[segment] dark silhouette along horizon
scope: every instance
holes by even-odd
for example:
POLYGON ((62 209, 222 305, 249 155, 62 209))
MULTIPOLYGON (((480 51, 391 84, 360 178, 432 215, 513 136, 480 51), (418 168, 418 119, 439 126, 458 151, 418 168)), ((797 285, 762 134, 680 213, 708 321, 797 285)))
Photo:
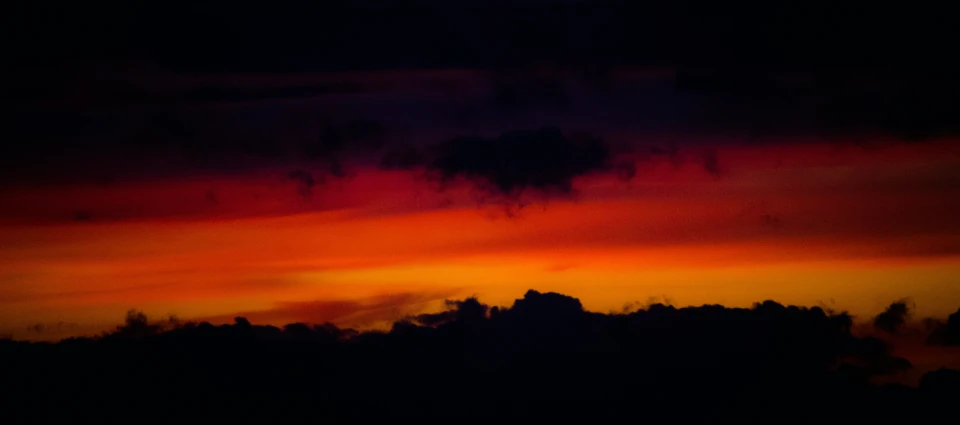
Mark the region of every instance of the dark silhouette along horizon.
MULTIPOLYGON (((58 403, 103 399, 135 409, 160 409, 167 413, 188 414, 191 405, 224 406, 223 418, 243 417, 246 407, 319 415, 321 420, 441 419, 455 417, 490 420, 505 417, 553 421, 571 417, 608 421, 642 412, 648 420, 701 420, 740 417, 749 422, 759 407, 793 412, 794 420, 814 420, 824 417, 881 420, 894 417, 931 419, 952 412, 951 401, 960 389, 960 371, 944 368, 926 371, 915 386, 877 381, 914 368, 910 361, 892 354, 890 343, 874 336, 855 336, 853 319, 848 313, 759 301, 750 308, 728 308, 718 305, 679 308, 659 303, 608 314, 585 311, 577 298, 529 290, 510 306, 488 306, 475 298, 447 301, 445 311, 407 316, 387 330, 358 331, 329 324, 292 323, 281 327, 254 324, 242 317, 223 325, 172 320, 151 321, 141 312, 130 310, 123 325, 94 337, 71 337, 55 343, 0 341, 0 353, 11 367, 3 383, 7 401, 58 403)), ((931 330, 930 346, 957 344, 959 310, 931 330)), ((879 332, 897 332, 887 325, 889 315, 906 316, 904 302, 898 301, 877 316, 874 324, 879 332)))

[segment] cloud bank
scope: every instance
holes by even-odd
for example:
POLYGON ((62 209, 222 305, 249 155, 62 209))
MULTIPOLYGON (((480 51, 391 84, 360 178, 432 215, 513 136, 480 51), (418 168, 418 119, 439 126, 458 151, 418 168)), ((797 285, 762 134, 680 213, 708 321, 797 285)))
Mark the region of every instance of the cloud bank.
POLYGON ((912 368, 909 361, 892 355, 889 345, 877 338, 853 336, 850 315, 765 301, 747 309, 712 305, 678 308, 658 303, 623 313, 602 314, 585 311, 577 298, 531 290, 508 307, 488 306, 473 298, 448 302, 445 312, 409 316, 394 323, 390 331, 357 331, 334 326, 295 323, 280 327, 255 325, 241 316, 228 325, 175 321, 153 322, 133 310, 116 330, 94 338, 71 338, 55 344, 1 341, 3 357, 20 365, 2 384, 8 397, 36 398, 42 391, 44 400, 110 398, 143 408, 171 389, 185 400, 213 395, 269 408, 307 409, 359 419, 432 418, 466 415, 487 418, 508 414, 529 419, 556 419, 575 413, 610 419, 636 411, 638 402, 653 409, 644 416, 698 419, 755 414, 758 403, 769 408, 786 409, 815 417, 827 414, 869 418, 906 414, 925 418, 949 408, 943 401, 957 390, 959 372, 945 369, 926 373, 917 387, 872 384, 873 379, 912 368), (300 396, 314 400, 309 405, 290 402, 300 396), (89 382, 98 382, 98 390, 85 389, 89 382), (871 408, 872 403, 884 403, 884 411, 871 408))

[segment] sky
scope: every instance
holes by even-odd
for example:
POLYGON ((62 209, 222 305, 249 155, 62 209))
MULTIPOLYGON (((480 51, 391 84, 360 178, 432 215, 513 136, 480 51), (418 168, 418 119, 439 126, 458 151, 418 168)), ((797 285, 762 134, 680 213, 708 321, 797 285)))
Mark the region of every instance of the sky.
POLYGON ((31 1, 7 6, 0 16, 0 301, 0 357, 17 366, 2 383, 19 402, 110 398, 148 413, 175 388, 180 401, 229 413, 239 404, 286 412, 299 401, 326 416, 379 416, 524 415, 542 419, 590 412, 592 423, 637 412, 637 399, 650 403, 644 414, 757 417, 757 404, 793 413, 857 418, 928 417, 947 411, 960 388, 960 66, 953 56, 960 31, 950 10, 918 3, 840 4, 834 1, 432 0, 326 0, 299 4, 223 2, 73 2, 55 7, 31 1))
MULTIPOLYGON (((910 298, 919 317, 945 317, 960 305, 960 158, 950 97, 957 87, 936 79, 804 72, 768 73, 762 78, 743 70, 703 73, 683 67, 614 67, 593 75, 570 67, 385 69, 345 72, 185 72, 138 62, 75 68, 53 91, 32 96, 11 113, 0 180, 0 333, 24 339, 56 339, 110 329, 132 308, 156 316, 226 323, 241 315, 256 323, 327 322, 356 327, 380 327, 407 315, 438 310, 446 299, 476 296, 490 305, 508 305, 530 288, 577 296, 588 310, 607 312, 651 302, 745 306, 765 300, 846 310, 866 321, 897 299, 910 298)), ((6 80, 19 88, 45 79, 6 80)))
POLYGON ((949 13, 876 4, 867 9, 828 2, 705 1, 645 3, 617 0, 433 1, 332 0, 309 5, 274 7, 199 3, 187 9, 158 4, 42 6, 19 4, 3 16, 5 68, 0 73, 2 108, 0 155, 0 336, 51 340, 109 330, 132 308, 160 317, 229 322, 238 314, 260 323, 328 322, 357 327, 384 327, 397 318, 443 308, 443 300, 475 295, 490 305, 509 305, 529 288, 576 296, 590 310, 608 312, 653 302, 746 306, 764 300, 848 310, 866 322, 895 300, 912 299, 917 317, 945 316, 960 307, 960 226, 955 218, 960 210, 960 85, 950 51, 956 35, 949 13))

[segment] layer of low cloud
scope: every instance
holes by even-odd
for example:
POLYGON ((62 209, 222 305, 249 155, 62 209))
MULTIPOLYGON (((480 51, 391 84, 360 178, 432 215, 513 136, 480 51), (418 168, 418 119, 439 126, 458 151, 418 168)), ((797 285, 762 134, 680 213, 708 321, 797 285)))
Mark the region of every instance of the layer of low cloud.
MULTIPOLYGON (((534 414, 540 418, 558 416, 558 411, 535 402, 573 400, 586 412, 618 415, 635 411, 637 399, 654 402, 675 418, 679 409, 695 402, 699 412, 714 418, 728 414, 739 416, 755 411, 757 403, 819 415, 854 414, 864 418, 876 413, 862 403, 884 402, 883 416, 898 413, 923 416, 949 408, 944 402, 960 388, 960 371, 943 369, 925 372, 916 387, 873 382, 915 368, 909 360, 894 355, 891 346, 882 339, 852 334, 853 318, 844 313, 765 301, 748 308, 728 308, 717 305, 679 308, 656 303, 618 313, 602 314, 585 311, 577 298, 531 290, 508 306, 487 306, 475 298, 448 301, 444 312, 401 316, 388 331, 358 331, 329 324, 292 323, 281 327, 257 324, 248 317, 236 317, 231 324, 217 325, 168 319, 156 322, 133 310, 122 325, 95 338, 71 338, 55 344, 0 341, 0 349, 19 365, 3 382, 6 395, 31 397, 43 389, 45 401, 77 396, 79 388, 94 380, 101 384, 96 396, 121 396, 133 386, 149 401, 175 383, 182 397, 203 393, 231 394, 234 401, 250 396, 261 404, 284 403, 291 394, 307 395, 326 410, 365 399, 378 406, 367 419, 392 417, 418 403, 426 403, 422 414, 450 416, 480 402, 494 413, 534 414), (521 402, 526 408, 520 413, 508 406, 521 402)), ((333 305, 304 304, 281 307, 297 311, 333 305)))

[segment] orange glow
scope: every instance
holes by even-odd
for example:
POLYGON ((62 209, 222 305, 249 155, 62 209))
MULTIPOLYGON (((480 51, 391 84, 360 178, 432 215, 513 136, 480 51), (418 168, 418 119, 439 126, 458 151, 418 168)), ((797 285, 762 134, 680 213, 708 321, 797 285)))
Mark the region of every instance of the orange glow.
POLYGON ((948 144, 844 153, 829 145, 797 147, 786 145, 764 150, 727 148, 718 154, 728 172, 716 178, 691 164, 675 168, 667 161, 638 162, 638 178, 627 184, 604 178, 581 179, 575 198, 530 205, 517 217, 505 217, 494 207, 476 207, 468 190, 436 194, 408 174, 364 169, 350 179, 320 187, 307 199, 275 172, 243 177, 195 177, 184 181, 131 182, 100 186, 60 186, 5 189, 0 245, 0 332, 23 338, 49 338, 104 329, 120 320, 127 309, 139 308, 154 316, 226 320, 238 313, 258 314, 265 320, 333 320, 347 325, 366 326, 439 305, 442 298, 478 295, 487 303, 508 304, 529 288, 578 296, 593 311, 619 310, 626 301, 665 297, 679 305, 714 303, 745 306, 766 299, 809 305, 822 303, 860 315, 873 315, 894 299, 913 297, 920 315, 943 315, 960 307, 960 224, 954 219, 960 208, 960 190, 954 176, 960 157, 948 144), (59 334, 32 335, 24 330, 36 323, 78 323, 59 334), (307 313, 315 301, 354 302, 334 313, 317 303, 315 317, 307 313), (90 211, 83 221, 72 220, 77 210, 90 211))

